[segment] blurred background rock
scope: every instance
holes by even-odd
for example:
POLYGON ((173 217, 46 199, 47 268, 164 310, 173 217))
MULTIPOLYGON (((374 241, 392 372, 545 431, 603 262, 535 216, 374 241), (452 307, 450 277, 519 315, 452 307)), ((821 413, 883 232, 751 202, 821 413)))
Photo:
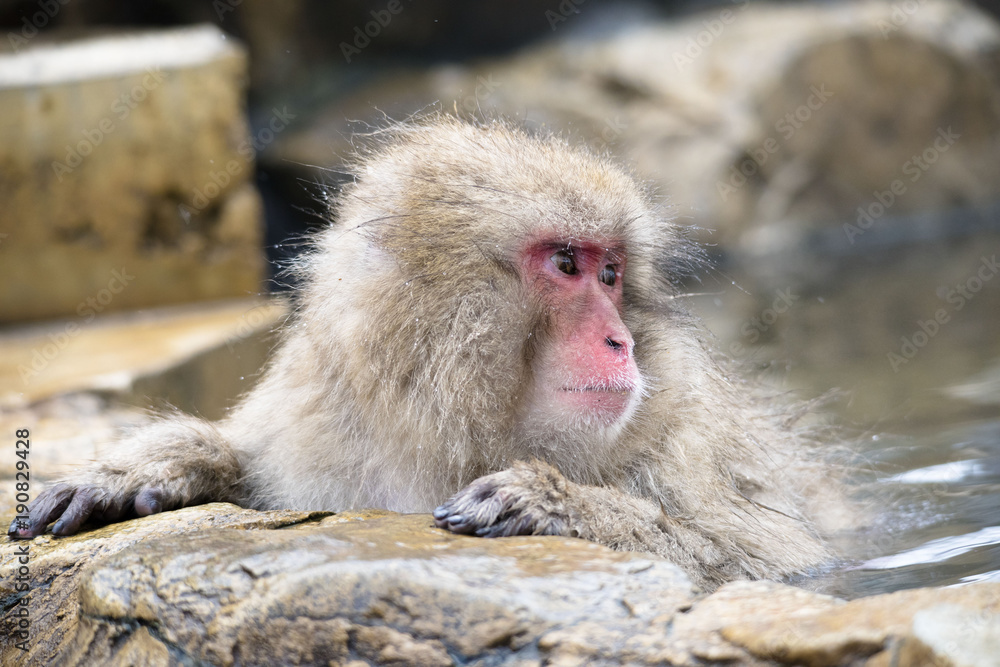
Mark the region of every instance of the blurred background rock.
MULTIPOLYGON (((251 383, 285 309, 265 298, 287 286, 279 269, 302 248, 302 235, 325 223, 321 200, 344 177, 338 170, 355 131, 436 108, 475 118, 499 113, 612 154, 631 166, 702 244, 710 260, 687 276, 690 306, 705 318, 723 351, 776 386, 816 397, 834 389, 839 422, 858 432, 868 461, 895 477, 911 509, 883 554, 1000 525, 1000 233, 1000 33, 997 4, 926 0, 812 3, 520 0, 498 3, 392 0, 353 2, 230 0, 129 3, 123 0, 6 0, 0 4, 0 318, 0 423, 65 417, 101 436, 108 405, 169 403, 216 417, 251 383), (129 285, 109 282, 124 268, 129 285), (81 390, 105 403, 80 401, 81 390)), ((895 571, 895 586, 997 575, 1000 545, 972 537, 961 567, 935 560, 895 571)), ((118 411, 115 424, 143 417, 118 411)))

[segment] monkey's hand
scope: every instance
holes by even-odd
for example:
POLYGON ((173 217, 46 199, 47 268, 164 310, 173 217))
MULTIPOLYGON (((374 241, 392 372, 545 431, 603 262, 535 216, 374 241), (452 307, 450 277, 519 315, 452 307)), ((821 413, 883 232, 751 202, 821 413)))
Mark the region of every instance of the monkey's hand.
POLYGON ((530 463, 516 462, 512 468, 479 478, 453 496, 433 512, 437 527, 461 534, 473 534, 483 537, 495 537, 519 535, 570 535, 567 499, 571 485, 558 470, 547 464, 537 460, 530 463))
POLYGON ((679 519, 667 515, 662 505, 645 498, 629 495, 615 488, 581 485, 568 480, 557 470, 544 462, 534 461, 530 463, 517 463, 510 469, 477 479, 434 511, 435 525, 453 532, 488 537, 520 535, 557 535, 583 538, 618 550, 648 552, 668 559, 686 571, 695 583, 713 589, 723 582, 741 576, 728 554, 719 550, 709 535, 679 519))
POLYGON ((78 482, 61 482, 43 491, 28 507, 28 520, 14 519, 8 531, 8 536, 14 539, 28 539, 44 533, 48 524, 55 521, 52 531, 55 535, 64 536, 76 533, 85 522, 109 523, 137 516, 144 516, 180 506, 177 498, 154 486, 144 486, 137 490, 125 490, 113 482, 100 482, 95 479, 94 483, 78 482))
POLYGON ((75 534, 85 522, 109 523, 209 501, 237 501, 241 467, 235 452, 209 423, 190 417, 175 417, 152 424, 140 430, 112 455, 78 474, 43 491, 27 508, 28 519, 15 519, 8 530, 8 536, 15 539, 29 539, 44 533, 48 524, 54 521, 53 534, 63 536, 75 534))

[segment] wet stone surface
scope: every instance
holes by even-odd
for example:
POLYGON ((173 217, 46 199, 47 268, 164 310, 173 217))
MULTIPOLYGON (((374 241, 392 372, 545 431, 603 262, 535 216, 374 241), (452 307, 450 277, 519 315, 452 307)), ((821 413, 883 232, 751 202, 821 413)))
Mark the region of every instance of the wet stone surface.
POLYGON ((0 596, 5 602, 5 629, 15 629, 13 613, 22 594, 13 590, 19 549, 29 548, 31 636, 24 653, 8 631, 1 655, 4 664, 354 664, 701 664, 704 660, 743 664, 928 664, 992 665, 992 637, 1000 636, 1000 585, 987 583, 947 589, 920 589, 848 602, 773 582, 738 582, 702 596, 673 564, 641 554, 620 553, 580 540, 549 537, 487 540, 450 534, 432 527, 431 517, 374 511, 339 514, 249 511, 221 503, 134 520, 59 540, 47 535, 28 542, 0 542, 0 596), (945 612, 951 624, 938 623, 945 612))

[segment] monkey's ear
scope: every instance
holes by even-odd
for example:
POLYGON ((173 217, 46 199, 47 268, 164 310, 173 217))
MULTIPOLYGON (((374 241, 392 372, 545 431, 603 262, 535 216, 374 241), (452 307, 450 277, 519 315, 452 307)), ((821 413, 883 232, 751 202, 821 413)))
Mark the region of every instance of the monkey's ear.
POLYGON ((691 280, 700 280, 699 277, 706 269, 711 268, 713 263, 705 247, 701 245, 691 238, 692 231, 684 229, 676 232, 676 238, 658 248, 654 265, 660 275, 660 279, 665 282, 674 290, 680 289, 691 280))

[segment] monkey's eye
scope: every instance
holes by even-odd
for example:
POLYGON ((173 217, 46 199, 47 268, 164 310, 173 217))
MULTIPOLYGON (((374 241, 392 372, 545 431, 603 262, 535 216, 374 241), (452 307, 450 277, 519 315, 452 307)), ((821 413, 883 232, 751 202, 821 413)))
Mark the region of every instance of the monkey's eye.
POLYGON ((598 277, 601 282, 609 286, 614 286, 616 282, 616 271, 614 265, 606 265, 600 272, 598 277))
POLYGON ((571 253, 565 250, 560 250, 550 257, 550 259, 558 270, 568 275, 575 275, 578 271, 574 260, 571 253))

